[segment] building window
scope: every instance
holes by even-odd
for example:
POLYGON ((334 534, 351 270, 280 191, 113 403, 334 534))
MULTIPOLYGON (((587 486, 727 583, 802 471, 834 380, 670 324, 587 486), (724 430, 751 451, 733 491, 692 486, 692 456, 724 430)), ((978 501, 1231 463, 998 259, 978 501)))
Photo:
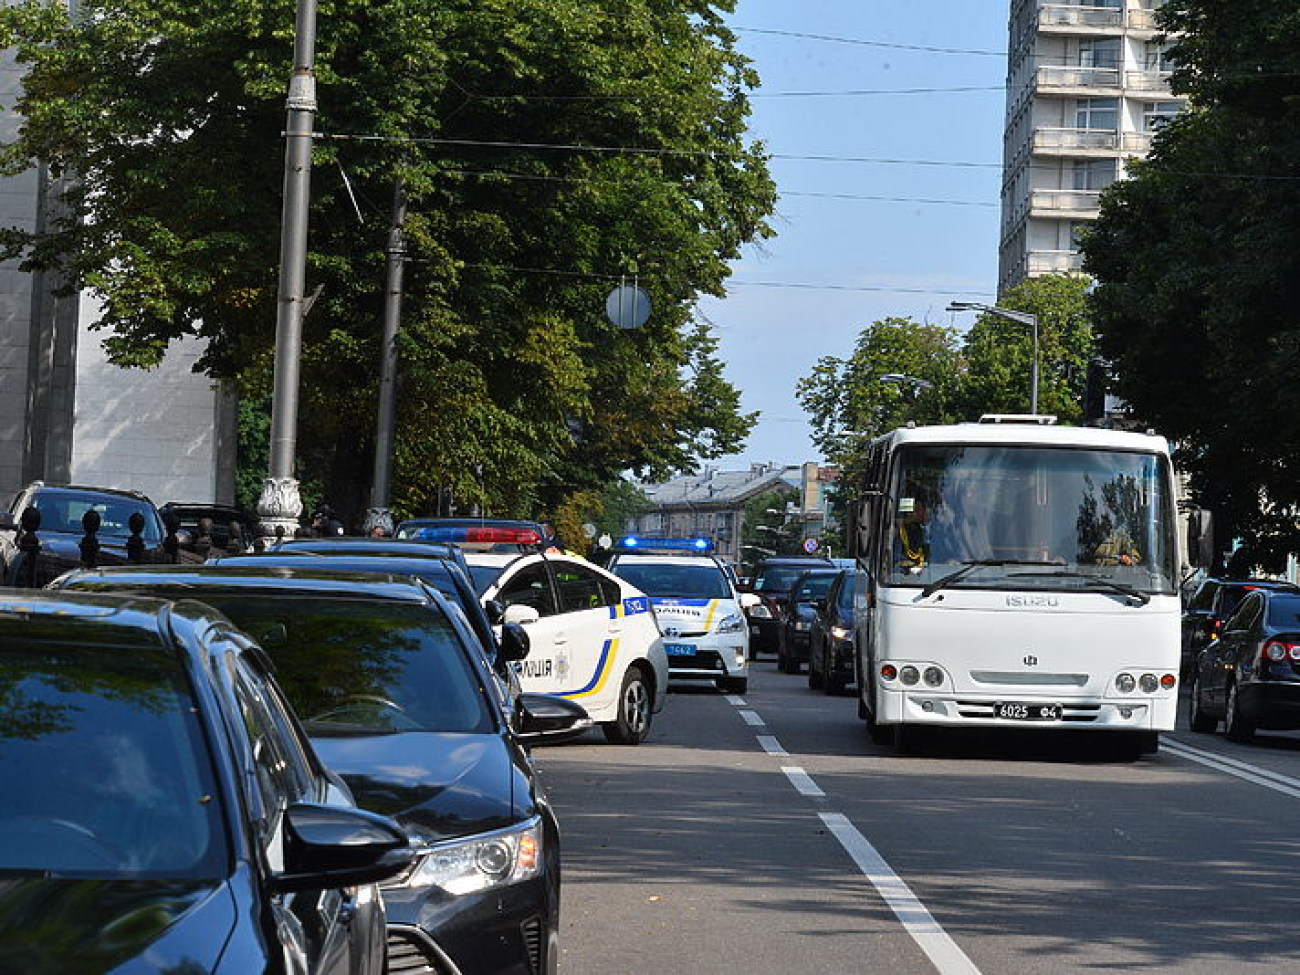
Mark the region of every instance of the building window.
POLYGON ((1079 57, 1079 67, 1090 68, 1117 69, 1121 62, 1121 42, 1119 38, 1105 38, 1093 40, 1084 40, 1080 42, 1079 57))
POLYGON ((1172 56, 1172 44, 1167 43, 1149 42, 1145 45, 1145 58, 1144 65, 1146 70, 1166 72, 1175 70, 1176 64, 1172 56))
POLYGON ((1118 131, 1118 98, 1085 98, 1077 100, 1076 111, 1076 128, 1089 130, 1118 131))
POLYGON ((1113 158, 1099 160, 1076 160, 1073 165, 1073 189, 1079 191, 1100 191, 1115 181, 1116 175, 1116 162, 1113 158))
POLYGON ((1151 102, 1143 104, 1143 127, 1145 131, 1152 132, 1160 129, 1182 111, 1182 103, 1174 101, 1167 102, 1151 102))

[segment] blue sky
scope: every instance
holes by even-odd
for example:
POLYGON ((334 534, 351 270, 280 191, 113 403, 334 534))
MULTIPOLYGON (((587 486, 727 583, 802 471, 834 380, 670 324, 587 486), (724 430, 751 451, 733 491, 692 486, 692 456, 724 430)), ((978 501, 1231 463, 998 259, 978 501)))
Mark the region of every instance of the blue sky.
POLYGON ((804 413, 795 399, 795 384, 824 355, 847 356, 864 326, 891 315, 968 327, 972 316, 948 314, 944 308, 952 298, 992 301, 996 290, 999 196, 1006 56, 946 51, 1003 52, 1007 42, 1007 2, 997 0, 740 0, 731 22, 764 82, 753 98, 752 130, 773 156, 770 166, 782 196, 773 221, 778 236, 748 249, 734 267, 726 300, 705 299, 698 309, 716 327, 727 378, 742 390, 743 408, 763 413, 743 453, 715 462, 727 469, 764 461, 792 464, 818 458, 804 413), (915 88, 980 90, 897 94, 915 88), (837 162, 788 157, 834 156, 837 162), (848 157, 899 162, 841 161, 848 157))

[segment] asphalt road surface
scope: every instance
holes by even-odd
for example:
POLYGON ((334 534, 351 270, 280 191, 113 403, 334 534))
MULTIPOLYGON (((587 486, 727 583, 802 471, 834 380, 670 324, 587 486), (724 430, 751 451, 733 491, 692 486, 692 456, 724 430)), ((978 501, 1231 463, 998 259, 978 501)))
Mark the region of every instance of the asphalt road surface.
POLYGON ((1249 746, 1183 730, 1164 737, 1161 752, 1134 763, 1122 761, 1087 735, 949 733, 928 738, 917 754, 902 756, 870 744, 851 698, 809 691, 805 677, 779 674, 767 659, 754 666, 748 695, 730 698, 702 685, 676 685, 647 742, 638 747, 608 746, 598 732, 536 753, 564 832, 561 975, 670 975, 907 972, 973 973, 1152 972, 1205 973, 1300 972, 1300 735, 1260 733, 1249 746))

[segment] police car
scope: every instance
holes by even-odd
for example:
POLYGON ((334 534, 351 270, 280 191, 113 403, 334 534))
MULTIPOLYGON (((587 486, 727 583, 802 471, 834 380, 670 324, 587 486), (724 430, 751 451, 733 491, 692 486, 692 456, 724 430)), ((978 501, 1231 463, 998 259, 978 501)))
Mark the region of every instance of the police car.
POLYGON ((498 622, 522 624, 529 636, 530 652, 516 666, 522 690, 552 694, 581 704, 611 743, 638 744, 648 736, 653 715, 663 708, 669 676, 663 642, 647 597, 630 584, 579 557, 536 551, 543 538, 535 528, 488 523, 461 527, 424 527, 413 536, 419 539, 455 543, 463 549, 474 588, 486 606, 501 614, 498 622))
POLYGON ((712 680, 723 692, 744 693, 748 686, 748 659, 749 629, 742 606, 742 601, 724 564, 712 556, 712 542, 702 538, 675 539, 629 536, 618 543, 608 565, 613 573, 647 594, 664 637, 670 676, 675 679, 712 680))

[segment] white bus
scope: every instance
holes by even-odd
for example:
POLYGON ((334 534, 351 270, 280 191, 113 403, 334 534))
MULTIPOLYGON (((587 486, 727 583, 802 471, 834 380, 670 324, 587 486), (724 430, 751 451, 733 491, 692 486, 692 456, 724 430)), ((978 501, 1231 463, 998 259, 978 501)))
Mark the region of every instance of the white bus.
POLYGON ((1002 416, 971 424, 898 429, 871 442, 850 540, 861 567, 855 645, 859 711, 877 742, 905 749, 911 726, 1076 728, 1115 733, 1132 756, 1158 748, 1158 732, 1174 729, 1178 695, 1180 628, 1178 517, 1167 442, 1161 437, 1101 429, 1058 427, 1049 418, 1002 416))

